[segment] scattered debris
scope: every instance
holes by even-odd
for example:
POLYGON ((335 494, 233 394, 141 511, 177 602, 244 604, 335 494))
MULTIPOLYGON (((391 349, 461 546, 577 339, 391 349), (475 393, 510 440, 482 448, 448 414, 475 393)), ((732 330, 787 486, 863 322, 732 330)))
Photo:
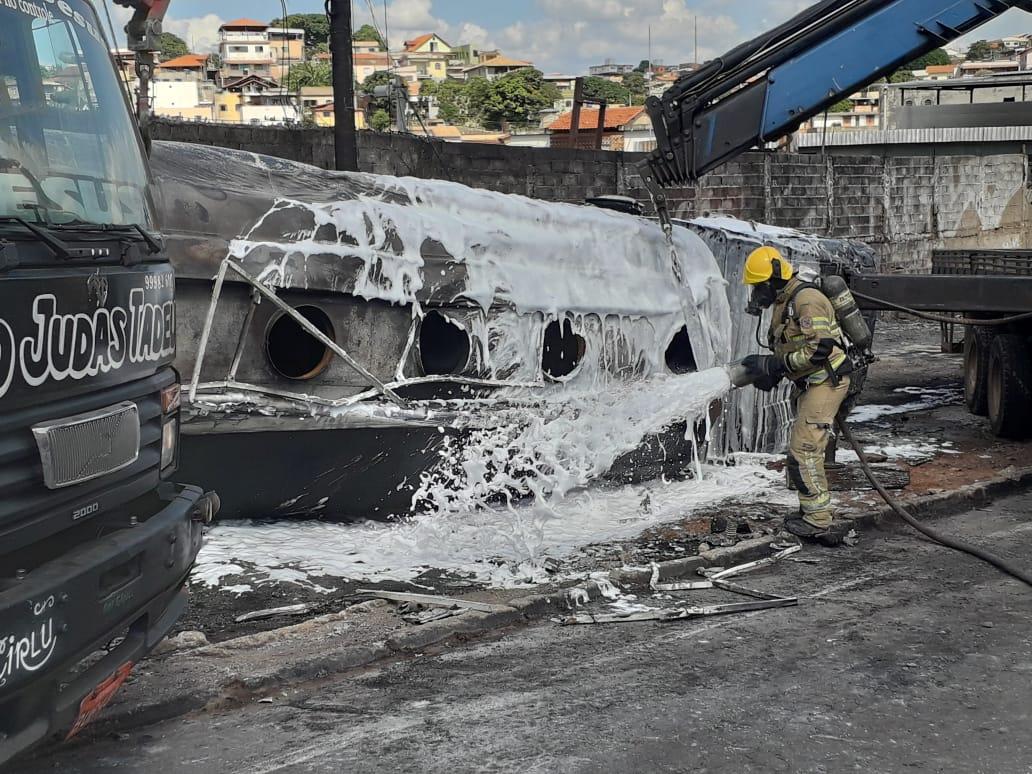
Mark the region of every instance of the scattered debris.
POLYGON ((798 598, 778 598, 763 601, 681 608, 660 609, 649 612, 632 613, 627 615, 611 614, 596 615, 590 614, 580 614, 560 619, 561 625, 576 625, 652 621, 665 621, 684 620, 693 618, 792 606, 798 605, 798 598))
POLYGON ((655 591, 662 592, 702 590, 715 588, 713 581, 688 581, 686 582, 677 582, 666 584, 658 584, 652 587, 655 591))
POLYGON ((157 645, 152 652, 152 656, 159 656, 178 651, 197 648, 209 645, 209 640, 203 632, 197 631, 184 631, 173 637, 167 638, 157 645))
POLYGON ((719 571, 715 573, 710 573, 709 569, 700 569, 699 573, 708 577, 712 581, 736 576, 763 567, 768 566, 773 564, 781 559, 801 551, 802 546, 797 544, 769 557, 719 571))
POLYGON ((426 608, 420 608, 420 606, 414 606, 413 609, 402 613, 401 617, 405 622, 416 625, 422 625, 452 617, 465 611, 459 608, 442 608, 438 607, 426 608))
POLYGON ((407 602, 434 607, 473 610, 478 612, 491 613, 509 611, 511 607, 504 605, 499 605, 433 595, 385 591, 373 589, 359 589, 357 593, 397 602, 407 602))
POLYGON ((751 597, 759 601, 688 607, 683 607, 643 610, 636 607, 609 614, 580 614, 554 619, 562 625, 599 624, 650 621, 669 621, 798 605, 798 599, 794 597, 784 597, 745 587, 725 580, 772 564, 779 560, 799 552, 803 546, 792 544, 770 557, 729 568, 700 568, 700 574, 708 575, 708 581, 689 581, 659 584, 660 568, 656 562, 651 564, 650 588, 656 592, 690 591, 716 588, 743 596, 751 597))
POLYGON ((315 606, 305 603, 294 605, 255 611, 243 614, 234 619, 236 623, 242 623, 250 621, 264 620, 275 617, 282 616, 294 616, 305 615, 313 610, 315 606))

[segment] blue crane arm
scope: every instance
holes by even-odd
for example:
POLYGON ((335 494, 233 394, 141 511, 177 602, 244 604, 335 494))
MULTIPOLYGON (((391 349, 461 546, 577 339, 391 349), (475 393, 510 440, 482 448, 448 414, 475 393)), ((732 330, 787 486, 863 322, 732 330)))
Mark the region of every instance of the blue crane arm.
POLYGON ((649 189, 690 183, 708 171, 746 151, 795 131, 803 121, 913 60, 960 37, 1015 7, 1032 12, 1032 0, 823 0, 777 28, 738 47, 677 81, 661 98, 652 97, 645 103, 657 135, 657 148, 642 165, 642 172, 649 189))

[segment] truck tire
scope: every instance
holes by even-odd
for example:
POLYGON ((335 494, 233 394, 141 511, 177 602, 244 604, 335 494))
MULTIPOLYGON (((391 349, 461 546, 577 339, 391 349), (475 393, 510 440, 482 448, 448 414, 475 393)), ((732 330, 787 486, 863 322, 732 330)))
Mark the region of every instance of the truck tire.
POLYGON ((994 337, 990 350, 988 374, 988 415, 993 433, 998 437, 1019 440, 1032 435, 1032 356, 1023 336, 1011 334, 1001 334, 994 337))
POLYGON ((988 412, 988 378, 989 358, 993 335, 987 328, 976 326, 966 326, 965 330, 963 354, 964 397, 968 410, 974 415, 985 416, 988 412))

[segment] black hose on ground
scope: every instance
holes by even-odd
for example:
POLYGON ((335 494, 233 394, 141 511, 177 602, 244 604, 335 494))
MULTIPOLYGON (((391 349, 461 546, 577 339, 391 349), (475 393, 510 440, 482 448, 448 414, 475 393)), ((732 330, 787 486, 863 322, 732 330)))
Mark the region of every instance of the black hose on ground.
POLYGON ((1026 320, 1032 319, 1032 312, 1023 313, 1006 317, 985 319, 964 317, 953 317, 920 311, 898 304, 864 294, 854 290, 852 293, 855 298, 877 303, 891 310, 908 314, 918 318, 941 323, 991 327, 1005 325, 1026 320))
POLYGON ((879 481, 867 460, 862 448, 854 437, 845 421, 838 417, 836 424, 840 433, 847 440, 858 456, 862 468, 866 476, 879 494, 898 516, 911 527, 935 542, 952 549, 965 553, 990 564, 1003 572, 1032 587, 1032 574, 979 547, 956 538, 945 535, 920 522, 913 516, 894 498, 889 493, 879 481))

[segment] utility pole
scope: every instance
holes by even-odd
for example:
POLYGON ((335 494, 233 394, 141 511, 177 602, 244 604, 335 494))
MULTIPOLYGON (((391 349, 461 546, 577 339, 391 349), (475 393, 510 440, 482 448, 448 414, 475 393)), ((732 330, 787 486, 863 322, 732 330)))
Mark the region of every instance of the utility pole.
POLYGON ((326 0, 326 7, 330 22, 330 45, 332 64, 335 128, 334 136, 335 146, 335 166, 338 171, 358 171, 357 142, 355 124, 355 108, 351 0, 326 0))

